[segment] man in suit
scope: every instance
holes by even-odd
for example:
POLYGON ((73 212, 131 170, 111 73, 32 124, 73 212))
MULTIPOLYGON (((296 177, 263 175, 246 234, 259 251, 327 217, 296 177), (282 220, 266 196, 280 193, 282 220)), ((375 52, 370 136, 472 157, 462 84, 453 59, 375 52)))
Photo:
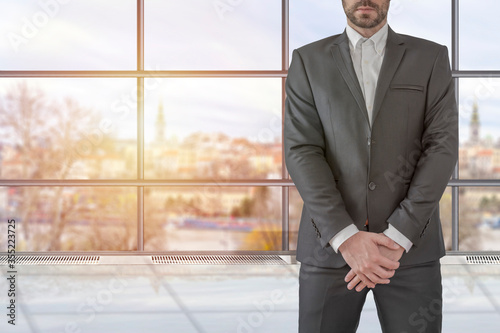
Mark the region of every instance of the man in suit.
POLYGON ((326 38, 294 50, 286 84, 286 101, 284 135, 285 155, 287 168, 304 202, 298 235, 297 260, 301 262, 299 297, 299 332, 304 333, 327 332, 356 332, 367 291, 372 290, 383 332, 440 332, 442 319, 442 290, 439 260, 445 253, 439 214, 439 201, 455 166, 458 152, 458 118, 454 88, 446 47, 421 39, 395 33, 386 23, 390 0, 342 0, 348 23, 344 33, 326 38))

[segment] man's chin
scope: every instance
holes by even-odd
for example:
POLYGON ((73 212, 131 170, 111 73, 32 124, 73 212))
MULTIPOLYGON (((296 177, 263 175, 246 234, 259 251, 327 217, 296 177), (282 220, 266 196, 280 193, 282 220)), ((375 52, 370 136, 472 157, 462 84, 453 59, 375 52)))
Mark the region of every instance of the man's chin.
POLYGON ((371 17, 368 15, 362 14, 364 15, 360 17, 354 22, 353 22, 357 27, 367 29, 373 28, 380 24, 376 19, 371 17))
POLYGON ((378 25, 371 22, 357 22, 355 23, 354 23, 357 27, 365 29, 369 29, 373 28, 378 25))

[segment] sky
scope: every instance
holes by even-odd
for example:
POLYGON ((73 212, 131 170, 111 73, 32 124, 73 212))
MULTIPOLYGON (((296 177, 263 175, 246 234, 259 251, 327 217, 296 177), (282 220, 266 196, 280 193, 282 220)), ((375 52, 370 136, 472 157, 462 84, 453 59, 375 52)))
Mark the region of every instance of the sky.
MULTIPOLYGON (((134 70, 136 66, 136 0, 24 0, 18 1, 0 0, 0 70, 134 70)), ((281 0, 245 0, 237 1, 191 0, 175 1, 145 0, 145 64, 147 69, 206 70, 281 70, 281 0)), ((261 79, 161 79, 147 78, 146 82, 145 125, 146 142, 152 140, 158 104, 163 102, 167 125, 167 135, 186 136, 190 131, 223 132, 229 135, 257 138, 263 133, 277 132, 273 125, 280 116, 281 90, 280 80, 275 78, 261 79)), ((116 123, 116 137, 131 138, 136 136, 134 97, 135 79, 29 79, 30 84, 40 87, 56 100, 70 95, 85 106, 99 109, 105 117, 116 123)), ((500 1, 484 0, 479 7, 472 1, 460 1, 460 69, 500 69, 499 47, 493 34, 500 29, 500 21, 484 18, 484 7, 492 12, 500 10, 500 1)), ((432 40, 451 48, 451 1, 439 0, 392 0, 388 23, 397 32, 432 40)), ((297 47, 343 31, 346 23, 340 0, 290 0, 290 40, 289 55, 297 47)), ((500 139, 500 79, 460 79, 460 136, 462 141, 467 139, 472 100, 476 100, 480 109, 482 133, 500 139)), ((0 92, 4 93, 17 79, 0 79, 0 92)))

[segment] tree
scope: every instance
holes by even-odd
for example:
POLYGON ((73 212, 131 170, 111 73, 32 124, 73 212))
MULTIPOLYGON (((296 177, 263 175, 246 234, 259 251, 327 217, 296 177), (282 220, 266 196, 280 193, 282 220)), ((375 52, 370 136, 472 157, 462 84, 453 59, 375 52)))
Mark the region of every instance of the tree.
MULTIPOLYGON (((21 164, 18 169, 5 170, 6 157, 2 155, 2 178, 19 179, 62 179, 75 178, 75 165, 100 149, 112 149, 109 144, 110 138, 103 135, 100 142, 89 139, 89 134, 98 127, 99 114, 95 111, 83 107, 77 102, 69 98, 62 101, 54 101, 49 99, 42 90, 30 87, 25 81, 11 87, 4 96, 0 96, 0 127, 3 132, 3 147, 8 147, 11 152, 10 160, 21 164)), ((61 243, 62 236, 68 227, 69 222, 75 219, 82 210, 82 206, 68 199, 67 188, 63 187, 44 188, 40 187, 18 187, 17 192, 17 215, 21 223, 20 236, 25 239, 27 248, 21 250, 36 250, 55 251, 63 249, 67 246, 61 243), (41 220, 50 222, 42 225, 41 220)), ((104 208, 97 205, 96 209, 104 208)))

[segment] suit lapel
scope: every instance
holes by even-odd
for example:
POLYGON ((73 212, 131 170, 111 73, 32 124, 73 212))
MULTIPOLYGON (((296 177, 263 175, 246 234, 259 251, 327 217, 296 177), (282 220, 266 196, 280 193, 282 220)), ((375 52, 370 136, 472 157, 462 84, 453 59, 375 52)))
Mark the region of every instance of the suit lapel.
POLYGON ((393 77, 401 61, 406 49, 403 42, 395 32, 389 27, 385 54, 378 80, 376 89, 372 121, 374 122, 379 111, 383 100, 389 87, 393 77))
POLYGON ((338 68, 343 78, 350 90, 366 120, 369 124, 369 120, 366 108, 366 104, 363 96, 362 91, 355 72, 352 62, 349 49, 348 38, 345 30, 335 41, 331 49, 333 57, 338 68))

